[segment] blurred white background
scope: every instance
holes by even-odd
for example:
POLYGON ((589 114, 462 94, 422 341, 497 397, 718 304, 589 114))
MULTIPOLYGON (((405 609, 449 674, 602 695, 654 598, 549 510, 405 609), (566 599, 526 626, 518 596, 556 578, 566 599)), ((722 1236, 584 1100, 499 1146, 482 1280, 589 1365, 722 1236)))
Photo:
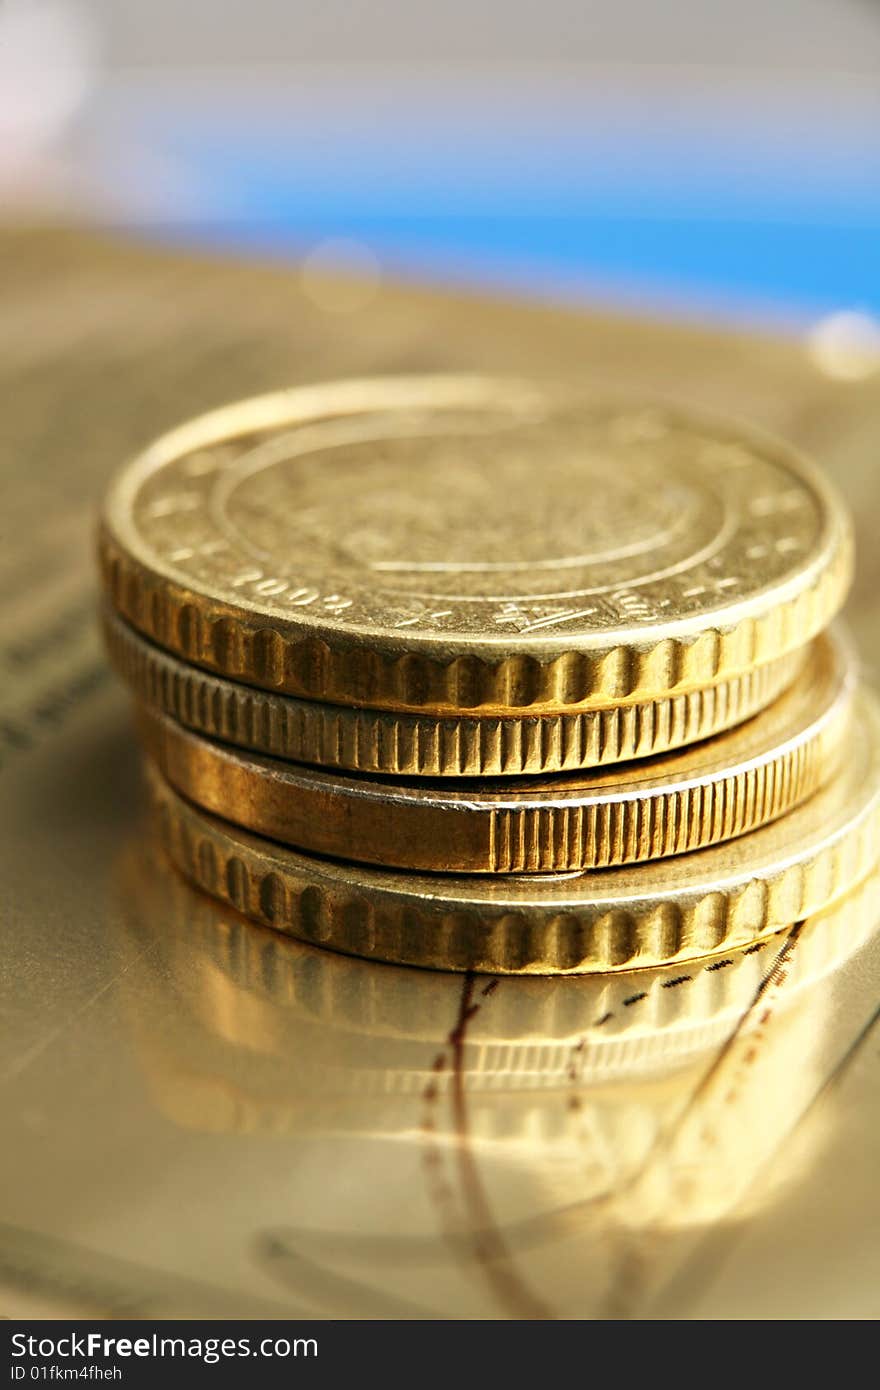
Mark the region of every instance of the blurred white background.
POLYGON ((368 274, 405 273, 691 314, 842 326, 874 350, 880 291, 880 9, 872 0, 745 0, 736 6, 712 0, 565 0, 446 3, 262 0, 231 6, 200 0, 0 0, 0 194, 8 216, 74 217, 169 238, 310 257, 313 264, 345 262, 368 274))

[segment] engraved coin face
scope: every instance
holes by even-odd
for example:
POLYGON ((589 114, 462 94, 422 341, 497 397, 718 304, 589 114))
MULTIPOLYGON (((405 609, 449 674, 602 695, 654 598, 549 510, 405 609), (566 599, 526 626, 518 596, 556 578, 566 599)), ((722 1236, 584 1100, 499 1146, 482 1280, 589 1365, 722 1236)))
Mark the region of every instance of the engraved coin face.
POLYGON ((658 406, 602 404, 542 385, 477 379, 427 378, 354 383, 301 390, 232 407, 169 435, 121 475, 105 509, 105 562, 112 599, 135 626, 200 665, 307 696, 388 707, 565 708, 591 701, 690 686, 742 670, 803 644, 839 604, 848 581, 848 531, 839 507, 818 474, 782 446, 658 406), (567 656, 595 657, 594 667, 569 670, 567 656), (457 658, 474 658, 474 669, 450 671, 457 658), (770 634, 760 625, 787 606, 770 634))
MULTIPOLYGON (((501 618, 508 603, 564 590, 586 596, 614 590, 624 572, 635 582, 693 559, 695 539, 712 545, 725 525, 722 499, 702 486, 685 460, 672 460, 662 471, 648 449, 615 444, 612 426, 574 413, 540 422, 476 419, 444 422, 428 413, 407 438, 393 436, 394 420, 385 423, 386 438, 332 422, 322 431, 313 430, 305 454, 296 433, 284 435, 240 458, 227 472, 213 500, 219 527, 274 578, 292 582, 332 575, 338 587, 393 625, 399 607, 442 599, 455 603, 459 624, 479 622, 483 606, 501 618)), ((437 614, 427 623, 441 625, 437 614)))

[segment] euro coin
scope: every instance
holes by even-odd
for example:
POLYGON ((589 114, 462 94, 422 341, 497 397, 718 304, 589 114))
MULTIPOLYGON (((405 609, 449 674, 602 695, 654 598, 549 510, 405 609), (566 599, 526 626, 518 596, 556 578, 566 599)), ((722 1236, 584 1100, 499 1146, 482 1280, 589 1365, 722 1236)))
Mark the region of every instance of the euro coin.
POLYGON ((810 796, 836 770, 848 725, 855 682, 855 664, 841 645, 826 636, 814 642, 804 674, 778 702, 743 726, 679 753, 606 772, 505 780, 411 781, 329 772, 246 753, 200 736, 144 706, 139 720, 145 744, 168 780, 190 800, 259 834, 312 852, 390 867, 461 873, 506 873, 593 869, 677 855, 736 837, 782 816, 810 796))
POLYGON ((121 472, 106 500, 100 546, 105 587, 116 610, 141 633, 193 664, 245 683, 327 703, 415 713, 559 713, 669 696, 737 678, 806 644, 838 610, 851 580, 851 540, 848 520, 830 484, 791 448, 753 431, 655 403, 599 403, 570 388, 489 378, 413 377, 347 382, 297 389, 227 407, 165 436, 121 472))
MULTIPOLYGON (((392 966, 377 970, 365 961, 316 948, 246 920, 232 908, 190 887, 150 844, 128 852, 120 892, 127 950, 154 962, 162 984, 215 1035, 240 1048, 288 1059, 292 1055, 352 1069, 355 1080, 380 1057, 385 1071, 378 1088, 385 1094, 438 1080, 430 1044, 443 1044, 461 1011, 461 976, 392 966)), ((502 986, 476 988, 473 999, 481 1005, 468 1021, 469 1050, 461 1062, 468 1087, 563 1085, 574 1078, 595 1080, 660 1063, 719 1044, 736 1029, 751 1031, 758 1018, 749 1016, 782 955, 788 965, 787 998, 791 999, 835 973, 867 940, 880 921, 880 865, 869 877, 823 912, 719 959, 707 957, 683 969, 676 965, 602 975, 507 979, 502 986)))
POLYGON ((292 761, 363 772, 439 777, 524 775, 599 767, 652 756, 694 743, 741 723, 781 694, 803 667, 806 652, 798 650, 731 679, 691 691, 599 709, 534 716, 415 715, 306 701, 235 682, 186 663, 145 639, 106 607, 103 617, 106 644, 114 665, 138 697, 190 729, 231 744, 292 761))
POLYGON ((672 865, 649 863, 592 872, 495 876, 418 874, 359 866, 298 852, 249 833, 191 805, 153 768, 147 770, 158 831, 173 861, 193 883, 259 921, 317 945, 376 960, 490 974, 545 974, 640 968, 696 958, 745 946, 825 909, 869 876, 880 857, 880 710, 874 697, 863 691, 856 698, 850 741, 854 751, 837 777, 790 815, 730 843, 682 856, 672 865))

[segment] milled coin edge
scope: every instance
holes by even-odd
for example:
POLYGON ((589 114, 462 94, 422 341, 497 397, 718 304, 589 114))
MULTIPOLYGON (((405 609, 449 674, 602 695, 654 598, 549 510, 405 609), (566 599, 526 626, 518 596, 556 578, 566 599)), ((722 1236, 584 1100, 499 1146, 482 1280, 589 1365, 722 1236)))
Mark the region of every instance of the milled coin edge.
POLYGON ((803 647, 825 627, 843 604, 853 574, 850 531, 843 527, 839 545, 808 587, 759 616, 745 618, 728 629, 708 628, 688 637, 664 637, 649 645, 630 643, 601 652, 570 650, 545 658, 513 652, 496 659, 476 655, 428 656, 418 650, 387 651, 342 638, 337 644, 309 634, 287 638, 267 619, 256 622, 241 617, 234 609, 148 575, 102 531, 99 555, 105 591, 113 608, 142 635, 192 664, 243 683, 325 703, 418 713, 461 714, 563 713, 685 693, 735 678, 803 647))
MULTIPOLYGON (((505 784, 515 791, 469 789, 462 802, 453 783, 431 788, 364 779, 246 754, 192 732, 157 710, 141 705, 138 720, 144 744, 165 777, 190 802, 215 815, 225 816, 231 804, 237 824, 253 833, 312 854, 334 856, 390 869, 461 874, 526 874, 605 869, 666 859, 737 839, 788 814, 829 781, 839 766, 846 736, 850 730, 856 670, 847 645, 831 642, 814 650, 816 661, 785 700, 794 701, 797 720, 789 712, 782 736, 770 713, 769 738, 759 718, 746 727, 746 751, 707 765, 705 747, 683 754, 698 766, 664 781, 651 763, 639 763, 627 779, 596 792, 556 790, 555 780, 518 804, 524 788, 518 783, 505 784), (817 669, 824 672, 820 679, 821 707, 815 712, 813 682, 817 669)), ((742 742, 742 730, 728 736, 742 742)))
MULTIPOLYGON (((434 878, 431 895, 400 892, 369 884, 370 871, 308 857, 258 839, 192 807, 149 765, 147 779, 160 841, 185 878, 247 916, 312 944, 377 961, 480 974, 571 974, 636 969, 689 960, 748 945, 828 907, 869 875, 880 858, 880 782, 876 775, 850 818, 808 852, 796 850, 776 864, 751 873, 739 871, 728 881, 680 892, 622 898, 620 903, 553 904, 476 903, 444 897, 443 875, 434 878)), ((880 741, 880 717, 872 702, 870 737, 880 741)), ((405 885, 407 873, 395 876, 405 885)))
POLYGON ((361 772, 423 777, 512 776, 599 768, 677 750, 733 728, 766 708, 794 682, 804 667, 808 646, 715 685, 649 700, 566 714, 535 716, 422 716, 306 701, 235 682, 188 664, 153 645, 106 607, 102 617, 105 642, 113 665, 136 696, 192 730, 252 751, 292 761, 361 772))

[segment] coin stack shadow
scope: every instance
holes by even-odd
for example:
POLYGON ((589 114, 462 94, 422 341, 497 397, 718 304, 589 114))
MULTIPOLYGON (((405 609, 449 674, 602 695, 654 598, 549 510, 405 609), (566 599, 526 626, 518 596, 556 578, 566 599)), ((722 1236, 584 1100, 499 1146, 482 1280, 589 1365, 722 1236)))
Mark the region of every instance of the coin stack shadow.
POLYGON ((108 652, 136 697, 156 825, 172 860, 189 880, 262 922, 318 945, 383 961, 496 974, 582 972, 665 965, 746 945, 831 905, 870 876, 880 857, 880 716, 843 634, 828 630, 851 582, 851 531, 840 500, 818 470, 776 439, 663 404, 604 403, 547 383, 452 377, 410 377, 307 387, 236 404, 179 428, 121 471, 106 498, 99 541, 108 652))

